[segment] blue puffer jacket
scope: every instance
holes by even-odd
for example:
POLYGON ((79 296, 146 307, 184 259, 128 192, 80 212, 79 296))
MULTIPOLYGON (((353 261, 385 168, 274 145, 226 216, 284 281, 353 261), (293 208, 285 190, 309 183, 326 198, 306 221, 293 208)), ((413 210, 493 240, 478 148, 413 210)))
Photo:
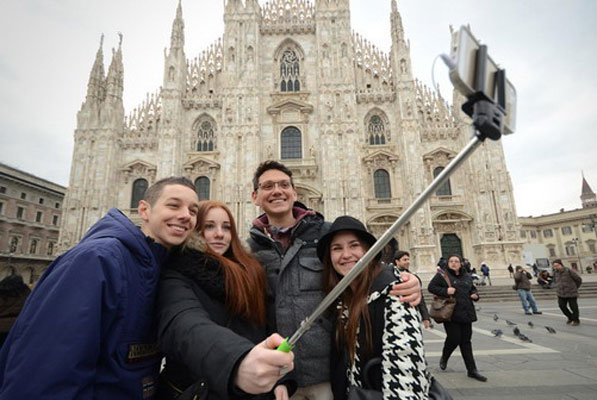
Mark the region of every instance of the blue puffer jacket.
POLYGON ((0 400, 33 399, 152 399, 160 361, 156 345, 153 309, 160 265, 167 255, 166 249, 149 239, 117 209, 111 209, 108 214, 93 226, 79 244, 59 257, 50 265, 26 303, 0 352, 0 400))

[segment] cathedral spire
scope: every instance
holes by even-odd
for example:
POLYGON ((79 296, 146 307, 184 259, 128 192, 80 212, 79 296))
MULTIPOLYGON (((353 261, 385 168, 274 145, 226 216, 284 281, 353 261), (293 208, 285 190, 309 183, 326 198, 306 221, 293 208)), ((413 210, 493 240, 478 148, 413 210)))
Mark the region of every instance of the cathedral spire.
POLYGON ((397 4, 396 0, 391 0, 391 24, 392 42, 397 44, 400 43, 404 44, 404 31, 401 16, 398 10, 397 4))
POLYGON ((105 76, 103 54, 103 46, 104 36, 102 33, 100 40, 100 45, 97 51, 95 60, 90 74, 87 88, 86 101, 103 100, 104 90, 104 80, 105 76))
POLYGON ((170 49, 184 49, 184 22, 182 16, 182 11, 181 0, 179 0, 176 12, 176 16, 173 22, 172 27, 170 49))
POLYGON ((119 44, 117 50, 112 49, 112 58, 106 79, 107 95, 109 98, 122 101, 123 87, 123 77, 124 71, 122 59, 122 43, 123 35, 119 31, 119 44))
POLYGON ((395 77, 396 75, 401 80, 412 80, 412 75, 410 53, 410 44, 405 39, 404 30, 401 16, 398 10, 397 1, 395 0, 391 0, 391 13, 390 17, 391 21, 391 36, 392 40, 391 49, 392 66, 395 77))

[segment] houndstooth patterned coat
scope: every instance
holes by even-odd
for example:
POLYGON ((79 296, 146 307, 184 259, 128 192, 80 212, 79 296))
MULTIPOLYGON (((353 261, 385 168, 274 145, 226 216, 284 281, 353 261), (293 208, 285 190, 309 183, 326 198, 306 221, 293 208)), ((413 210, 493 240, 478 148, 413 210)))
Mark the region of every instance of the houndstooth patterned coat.
MULTIPOLYGON (((400 303, 399 299, 388 294, 392 285, 400 281, 399 273, 392 267, 383 267, 382 271, 373 283, 368 299, 368 304, 371 321, 373 349, 369 355, 365 349, 365 330, 363 322, 359 330, 355 361, 351 363, 344 343, 339 347, 334 344, 332 353, 331 366, 332 370, 331 381, 335 399, 346 399, 349 386, 363 386, 363 368, 367 362, 377 357, 381 357, 381 368, 374 369, 370 377, 373 388, 382 390, 383 400, 427 400, 431 379, 425 359, 420 315, 416 308, 400 303)), ((343 319, 347 317, 347 310, 343 309, 343 319)))

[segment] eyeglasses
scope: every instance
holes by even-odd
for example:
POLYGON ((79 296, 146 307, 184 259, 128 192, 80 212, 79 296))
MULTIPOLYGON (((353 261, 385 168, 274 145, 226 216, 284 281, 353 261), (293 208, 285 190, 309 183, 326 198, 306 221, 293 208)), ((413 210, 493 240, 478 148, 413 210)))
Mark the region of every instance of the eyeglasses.
POLYGON ((274 189, 276 185, 282 190, 287 190, 291 188, 292 186, 291 182, 288 180, 281 180, 279 181, 267 181, 263 182, 258 185, 258 188, 264 191, 270 191, 274 189))

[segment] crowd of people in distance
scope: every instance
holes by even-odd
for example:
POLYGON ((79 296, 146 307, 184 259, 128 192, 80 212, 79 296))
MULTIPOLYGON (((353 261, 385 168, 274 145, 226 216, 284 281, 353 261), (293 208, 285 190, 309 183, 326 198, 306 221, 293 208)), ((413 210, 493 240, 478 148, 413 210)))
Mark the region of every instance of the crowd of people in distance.
MULTIPOLYGON (((389 244, 314 322, 290 351, 278 350, 320 303, 339 284, 377 241, 360 220, 345 214, 328 223, 322 215, 298 202, 291 170, 278 161, 261 162, 253 175, 251 201, 263 211, 252 223, 246 243, 239 235, 233 213, 224 203, 212 200, 199 201, 193 182, 183 177, 164 178, 148 188, 136 211, 143 222, 139 228, 118 209, 112 209, 88 231, 79 243, 51 263, 31 294, 20 276, 10 276, 0 282, 0 399, 78 399, 82 398, 175 400, 206 399, 346 400, 360 397, 362 390, 374 391, 376 399, 452 399, 445 389, 433 378, 425 357, 422 330, 433 328, 419 277, 410 272, 411 254, 389 244)), ((479 372, 472 351, 472 325, 477 319, 478 285, 492 285, 488 262, 481 263, 479 273, 465 257, 450 255, 439 260, 437 271, 426 288, 433 296, 456 299, 450 320, 442 323, 446 334, 438 367, 444 371, 454 350, 459 347, 469 378, 484 382, 488 379, 479 372)), ((553 261, 554 275, 543 269, 536 274, 538 284, 545 289, 557 287, 558 305, 572 326, 580 324, 577 300, 581 278, 559 260, 553 261)), ((531 290, 532 275, 522 267, 508 267, 526 315, 540 314, 531 290)))

